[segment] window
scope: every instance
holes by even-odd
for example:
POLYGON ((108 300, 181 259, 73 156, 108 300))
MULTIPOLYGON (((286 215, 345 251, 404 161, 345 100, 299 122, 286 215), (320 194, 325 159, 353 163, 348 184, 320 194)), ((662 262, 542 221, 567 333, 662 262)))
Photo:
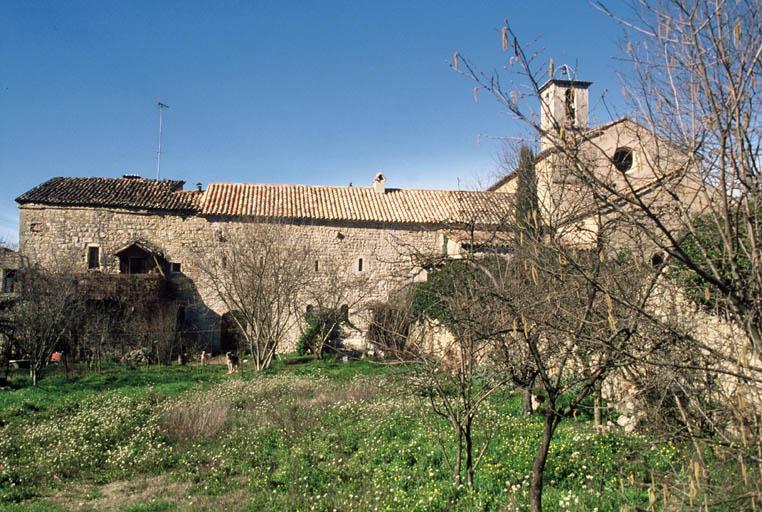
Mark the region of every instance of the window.
POLYGON ((575 101, 575 92, 573 88, 568 88, 565 92, 565 96, 566 116, 568 121, 571 126, 575 125, 576 116, 575 101))
POLYGON ((87 249, 87 268, 91 270, 100 269, 100 248, 97 246, 89 246, 87 249))
POLYGON ((30 231, 33 232, 42 232, 42 224, 38 222, 33 222, 31 223, 30 224, 30 231))
POLYGON ((16 290, 16 270, 5 270, 3 273, 3 287, 2 289, 4 293, 14 293, 16 290))
POLYGON ((665 262, 663 253, 659 252, 655 252, 651 257, 651 263, 653 268, 657 270, 660 270, 663 266, 665 262))
POLYGON ((345 304, 340 307, 340 314, 342 319, 346 322, 348 322, 349 318, 349 308, 347 304, 345 304))
POLYGON ((319 271, 319 262, 320 261, 316 260, 314 262, 314 271, 317 272, 319 271))
POLYGON ((170 272, 173 273, 181 273, 181 263, 176 262, 172 262, 170 265, 170 272))
POLYGON ((363 270, 363 258, 358 258, 357 263, 357 270, 358 272, 362 272, 363 270))
POLYGON ((617 149, 614 154, 612 158, 612 162, 618 171, 622 172, 626 172, 632 168, 633 162, 633 153, 631 149, 622 147, 617 149))
POLYGON ((513 253, 513 247, 508 245, 502 244, 478 243, 462 243, 461 246, 462 251, 474 254, 492 254, 505 255, 513 253))

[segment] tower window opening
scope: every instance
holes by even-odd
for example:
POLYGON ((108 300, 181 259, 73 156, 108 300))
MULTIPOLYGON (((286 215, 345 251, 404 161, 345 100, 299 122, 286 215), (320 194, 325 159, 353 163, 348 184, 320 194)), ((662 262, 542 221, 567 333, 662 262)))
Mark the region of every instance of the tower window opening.
POLYGON ((567 120, 568 120, 571 126, 575 126, 576 122, 575 94, 574 89, 568 88, 565 92, 565 103, 567 120))

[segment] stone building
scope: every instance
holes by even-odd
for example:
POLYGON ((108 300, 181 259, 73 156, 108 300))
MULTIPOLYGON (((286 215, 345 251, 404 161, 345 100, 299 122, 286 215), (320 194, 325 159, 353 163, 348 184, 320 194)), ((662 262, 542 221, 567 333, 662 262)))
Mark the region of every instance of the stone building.
POLYGON ((184 319, 200 337, 201 344, 214 349, 227 348, 220 345, 226 311, 199 275, 199 259, 225 244, 227 231, 245 230, 254 222, 277 223, 278 228, 300 237, 306 246, 316 249, 315 273, 324 267, 319 260, 329 260, 349 272, 368 273, 375 278, 374 298, 384 301, 390 291, 404 282, 422 278, 413 254, 443 254, 457 249, 448 236, 462 226, 493 226, 505 224, 511 214, 511 193, 387 189, 385 177, 379 173, 369 187, 343 187, 212 183, 205 189, 184 190, 182 181, 146 179, 129 175, 119 178, 53 178, 16 198, 20 208, 20 249, 29 260, 47 266, 62 266, 74 272, 97 272, 125 276, 152 273, 162 274, 180 293, 184 319))
MULTIPOLYGON (((6 359, 10 354, 10 348, 8 334, 12 326, 11 312, 10 312, 17 287, 17 273, 20 267, 20 257, 17 252, 5 247, 0 247, 0 288, 0 371, 4 371, 7 363, 6 359)), ((0 383, 2 383, 5 377, 4 375, 0 375, 0 383)))
MULTIPOLYGON (((414 255, 421 254, 456 257, 461 250, 477 251, 486 244, 505 243, 494 238, 494 228, 513 224, 513 197, 517 189, 517 173, 508 174, 484 192, 388 189, 385 177, 379 173, 368 187, 349 187, 212 183, 205 189, 184 190, 182 181, 146 179, 128 174, 121 178, 53 178, 16 198, 20 209, 20 249, 25 256, 44 265, 63 265, 75 271, 127 275, 159 273, 183 291, 183 316, 209 347, 219 348, 227 312, 208 287, 200 284, 199 255, 212 254, 226 243, 225 232, 245 229, 253 222, 273 222, 289 234, 299 236, 307 245, 318 250, 314 269, 324 268, 320 260, 329 260, 348 272, 366 273, 375 277, 374 297, 381 300, 402 283, 425 277, 414 255)), ((590 243, 599 232, 590 188, 578 187, 564 173, 569 148, 601 177, 620 186, 635 184, 638 193, 668 204, 670 195, 660 193, 668 183, 671 191, 694 197, 697 193, 690 173, 680 172, 686 162, 682 151, 626 118, 594 128, 588 128, 588 82, 552 79, 541 88, 541 151, 536 158, 537 192, 542 223, 563 228, 569 243, 590 243)), ((635 247, 647 247, 632 240, 617 240, 635 247)), ((627 238, 626 229, 614 229, 616 236, 627 238)))
POLYGON ((14 293, 16 290, 16 280, 17 272, 20 267, 20 255, 15 251, 5 247, 0 247, 0 278, 2 279, 0 293, 5 295, 14 293))
MULTIPOLYGON (((671 215, 675 215, 674 198, 679 196, 688 213, 695 214, 704 207, 702 193, 706 188, 689 155, 671 141, 654 135, 654 129, 643 126, 626 117, 593 128, 588 125, 588 92, 591 82, 551 79, 540 88, 540 150, 535 159, 539 213, 544 225, 563 230, 562 234, 569 243, 591 243, 599 233, 602 225, 607 224, 610 230, 602 236, 613 246, 625 245, 632 247, 651 246, 638 233, 615 221, 616 212, 602 212, 603 205, 611 204, 604 197, 604 183, 613 190, 639 196, 653 208, 663 222, 668 223, 671 215), (584 182, 580 178, 586 171, 595 177, 596 182, 584 182)), ((518 174, 512 171, 492 185, 488 190, 510 193, 517 192, 518 174)))

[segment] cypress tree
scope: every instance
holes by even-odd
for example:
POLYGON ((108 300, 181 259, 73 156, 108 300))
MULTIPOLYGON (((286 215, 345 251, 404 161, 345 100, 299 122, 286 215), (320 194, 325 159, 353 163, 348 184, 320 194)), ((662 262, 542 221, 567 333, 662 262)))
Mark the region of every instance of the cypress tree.
POLYGON ((517 168, 516 211, 516 222, 518 230, 523 236, 531 238, 538 234, 540 223, 538 206, 537 185, 534 163, 534 155, 531 149, 527 145, 522 145, 520 149, 517 168))

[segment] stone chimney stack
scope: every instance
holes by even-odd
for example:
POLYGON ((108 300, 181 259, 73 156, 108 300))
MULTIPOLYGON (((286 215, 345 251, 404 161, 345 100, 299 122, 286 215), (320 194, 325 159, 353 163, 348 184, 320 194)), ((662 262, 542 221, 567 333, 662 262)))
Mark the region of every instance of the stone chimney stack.
POLYGON ((375 177, 372 185, 375 192, 380 194, 384 194, 385 192, 386 179, 384 175, 380 172, 378 172, 375 177))

